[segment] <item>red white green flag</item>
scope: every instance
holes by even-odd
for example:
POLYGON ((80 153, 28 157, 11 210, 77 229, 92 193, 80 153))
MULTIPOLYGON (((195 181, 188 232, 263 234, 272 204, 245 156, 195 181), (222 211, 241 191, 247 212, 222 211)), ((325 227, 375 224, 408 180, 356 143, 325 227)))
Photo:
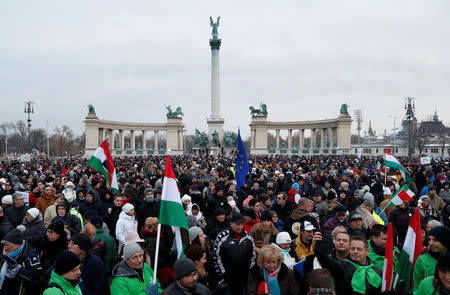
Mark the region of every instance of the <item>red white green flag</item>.
POLYGON ((405 184, 396 191, 390 201, 387 205, 386 207, 395 206, 402 204, 404 202, 410 202, 414 196, 415 195, 413 191, 411 190, 407 184, 405 184))
POLYGON ((114 192, 114 193, 118 193, 118 184, 113 161, 110 153, 108 145, 105 139, 98 148, 97 148, 88 162, 88 166, 97 171, 105 176, 107 182, 114 192))
POLYGON ((388 148, 386 148, 385 161, 385 165, 390 168, 397 169, 399 170, 404 180, 408 183, 413 181, 412 177, 411 177, 406 169, 391 153, 388 148))
POLYGON ((185 213, 181 201, 180 192, 179 192, 175 177, 170 160, 170 155, 167 155, 166 160, 165 174, 164 178, 160 211, 159 223, 175 227, 175 240, 179 259, 184 256, 184 250, 189 242, 189 229, 185 213))
POLYGON ((423 250, 423 244, 422 240, 421 231, 419 207, 417 207, 411 219, 406 236, 399 260, 398 273, 401 280, 404 280, 405 284, 405 289, 409 291, 413 288, 413 278, 412 276, 417 258, 420 256, 423 250))
POLYGON ((394 253, 393 240, 393 232, 392 223, 389 223, 388 227, 385 254, 383 271, 382 282, 382 290, 380 291, 387 291, 391 289, 393 276, 394 260, 394 256, 393 258, 394 253))

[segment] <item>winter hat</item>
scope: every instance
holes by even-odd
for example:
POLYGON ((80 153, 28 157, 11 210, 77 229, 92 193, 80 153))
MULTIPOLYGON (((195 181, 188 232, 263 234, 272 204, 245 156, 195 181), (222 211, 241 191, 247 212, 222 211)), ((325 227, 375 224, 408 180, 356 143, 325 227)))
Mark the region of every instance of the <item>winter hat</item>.
POLYGON ((390 189, 388 188, 390 187, 383 187, 383 195, 392 195, 392 193, 390 189))
POLYGON ((52 230, 53 231, 58 234, 63 236, 67 234, 65 233, 64 228, 64 224, 62 220, 58 218, 54 218, 48 227, 48 229, 52 230))
POLYGON ((59 275, 63 275, 71 271, 75 268, 81 264, 81 262, 78 256, 72 252, 67 250, 62 250, 56 257, 54 271, 56 273, 59 275))
POLYGON ((191 242, 201 233, 202 233, 201 227, 200 229, 198 226, 194 226, 189 228, 189 238, 191 242))
POLYGON ((148 183, 151 181, 147 178, 144 178, 143 183, 146 184, 144 183, 148 183))
POLYGON ((86 251, 84 252, 88 252, 92 247, 92 242, 90 237, 89 236, 89 235, 83 233, 80 233, 76 234, 71 237, 71 240, 75 246, 76 244, 80 249, 86 251))
POLYGON ((330 190, 327 195, 327 200, 330 201, 338 197, 336 195, 334 192, 334 191, 330 190))
POLYGON ((314 225, 310 222, 309 221, 305 221, 301 224, 301 228, 302 230, 311 231, 316 229, 314 225))
POLYGON ((254 209, 250 208, 246 209, 243 213, 243 216, 247 216, 252 218, 252 219, 256 220, 257 217, 255 212, 254 209))
POLYGON ((179 258, 174 264, 173 268, 176 280, 179 280, 190 273, 194 271, 198 271, 194 263, 191 259, 187 258, 179 258))
POLYGON ((28 210, 27 209, 27 213, 34 219, 40 214, 40 211, 36 208, 32 208, 28 210))
POLYGON ((276 244, 280 245, 281 244, 290 244, 292 241, 290 236, 288 232, 281 232, 277 234, 276 239, 276 244))
POLYGON ((5 242, 9 242, 14 244, 21 245, 23 242, 23 235, 21 231, 17 229, 14 229, 5 235, 1 242, 3 245, 5 242))
POLYGON ((144 191, 144 197, 150 192, 154 193, 154 190, 151 188, 146 188, 144 191))
POLYGON ((318 186, 320 186, 320 181, 318 179, 314 179, 313 182, 315 184, 318 186))
POLYGON ((218 207, 217 208, 214 213, 214 216, 225 215, 226 215, 226 213, 224 209, 220 206, 218 207))
POLYGON ((133 211, 134 207, 132 204, 128 203, 124 205, 123 204, 122 211, 125 212, 127 215, 132 209, 133 211))
POLYGON ((137 253, 143 253, 143 251, 139 244, 138 244, 135 242, 126 242, 123 248, 123 260, 126 261, 132 256, 137 253))
POLYGON ((130 177, 128 180, 128 184, 135 184, 136 183, 136 179, 134 177, 130 177))
POLYGON ((134 242, 138 243, 141 242, 145 242, 145 240, 140 237, 137 231, 133 230, 126 232, 125 237, 125 241, 126 243, 130 242, 134 242))
POLYGON ((297 191, 299 191, 300 187, 298 183, 294 183, 292 186, 292 190, 293 189, 297 191))
POLYGON ((363 204, 367 206, 369 206, 373 208, 375 207, 374 197, 373 196, 370 192, 366 192, 364 195, 364 200, 363 204))
POLYGON ((429 235, 435 237, 438 241, 442 243, 445 248, 446 246, 447 251, 449 251, 450 249, 450 229, 447 227, 441 226, 437 226, 430 230, 429 235))
POLYGON ((450 270, 450 252, 445 252, 440 255, 437 262, 436 267, 439 270, 450 270))
POLYGON ((189 228, 198 226, 198 223, 196 217, 192 215, 190 215, 186 216, 186 217, 189 228))
POLYGON ((13 204, 12 195, 5 195, 2 199, 2 203, 6 205, 10 205, 13 204))
POLYGON ((102 217, 98 215, 96 215, 92 216, 89 220, 89 222, 97 228, 101 227, 103 224, 103 219, 102 217))
POLYGON ((191 201, 191 197, 189 195, 185 194, 181 199, 181 202, 184 203, 186 201, 191 201))
POLYGON ((357 220, 362 220, 362 217, 358 212, 354 211, 350 213, 349 220, 351 222, 357 220))
POLYGON ((230 221, 231 222, 235 223, 244 222, 244 218, 242 214, 238 213, 235 213, 231 216, 230 221))
POLYGON ((346 213, 347 210, 346 209, 343 205, 340 204, 334 208, 336 209, 334 210, 336 214, 341 213, 346 213))
POLYGON ((261 222, 265 220, 272 221, 272 213, 271 215, 270 211, 267 210, 265 211, 261 214, 260 220, 261 222))

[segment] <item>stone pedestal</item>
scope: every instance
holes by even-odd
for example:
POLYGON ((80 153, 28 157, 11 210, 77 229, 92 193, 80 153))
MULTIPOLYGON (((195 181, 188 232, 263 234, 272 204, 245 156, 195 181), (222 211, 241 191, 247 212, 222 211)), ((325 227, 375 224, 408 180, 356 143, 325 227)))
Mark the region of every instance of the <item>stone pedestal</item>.
POLYGON ((253 145, 250 150, 250 154, 254 155, 255 154, 267 154, 268 152, 268 141, 267 143, 268 135, 267 116, 261 117, 257 117, 253 116, 250 126, 252 130, 253 138, 253 145))
POLYGON ((180 134, 182 135, 184 125, 182 123, 182 119, 180 118, 168 118, 167 120, 166 139, 166 150, 171 150, 171 154, 175 155, 182 154, 183 154, 183 143, 182 136, 180 136, 180 134))
POLYGON ((208 130, 208 135, 209 147, 211 151, 214 148, 218 148, 213 150, 219 150, 220 152, 220 148, 223 147, 224 130, 223 127, 224 123, 224 119, 220 118, 209 118, 208 120, 207 118, 208 130), (212 140, 213 138, 212 133, 217 132, 219 136, 219 142, 220 146, 217 146, 213 145, 212 140))
POLYGON ((94 114, 88 114, 84 121, 85 125, 85 155, 83 155, 87 158, 90 158, 99 145, 98 141, 99 141, 99 121, 98 117, 94 114))

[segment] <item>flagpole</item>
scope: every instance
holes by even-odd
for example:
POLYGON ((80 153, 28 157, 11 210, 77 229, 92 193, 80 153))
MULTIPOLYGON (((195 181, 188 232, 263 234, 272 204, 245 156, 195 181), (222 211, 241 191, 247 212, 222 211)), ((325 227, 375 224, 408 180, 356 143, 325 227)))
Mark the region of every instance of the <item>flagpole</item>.
POLYGON ((385 164, 385 169, 383 170, 385 170, 384 185, 385 186, 386 186, 387 180, 387 167, 385 164))
POLYGON ((156 245, 155 256, 154 260, 155 259, 153 271, 153 283, 156 283, 157 270, 157 266, 159 253, 160 235, 161 228, 161 224, 159 223, 158 222, 157 235, 156 245))

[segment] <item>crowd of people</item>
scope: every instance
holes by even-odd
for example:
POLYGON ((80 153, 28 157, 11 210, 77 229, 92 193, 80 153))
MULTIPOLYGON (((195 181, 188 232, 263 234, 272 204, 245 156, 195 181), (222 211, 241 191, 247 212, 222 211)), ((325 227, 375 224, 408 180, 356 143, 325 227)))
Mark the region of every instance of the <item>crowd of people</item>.
MULTIPOLYGON (((411 219, 415 211, 419 209, 424 250, 417 260, 412 277, 412 294, 450 294, 450 167, 448 159, 433 159, 431 164, 421 165, 418 157, 399 158, 414 179, 408 185, 415 195, 412 201, 393 206, 387 206, 395 193, 405 182, 401 171, 385 168, 383 158, 371 157, 320 155, 310 157, 294 156, 249 156, 249 171, 244 185, 238 189, 235 179, 234 158, 230 156, 172 156, 172 164, 189 228, 189 245, 184 249, 183 258, 178 257, 174 227, 164 224, 158 229, 166 157, 161 156, 114 158, 119 186, 118 192, 110 187, 104 175, 89 168, 85 159, 74 157, 55 159, 32 159, 29 163, 6 159, 0 160, 0 251, 0 294, 90 295, 103 294, 312 294, 381 294, 388 224, 392 224, 394 235, 394 275, 398 272, 400 256, 411 219), (159 253, 155 270, 155 253, 159 253)), ((409 294, 400 289, 409 284, 400 278, 396 282, 396 291, 389 291, 385 294, 409 294)))

